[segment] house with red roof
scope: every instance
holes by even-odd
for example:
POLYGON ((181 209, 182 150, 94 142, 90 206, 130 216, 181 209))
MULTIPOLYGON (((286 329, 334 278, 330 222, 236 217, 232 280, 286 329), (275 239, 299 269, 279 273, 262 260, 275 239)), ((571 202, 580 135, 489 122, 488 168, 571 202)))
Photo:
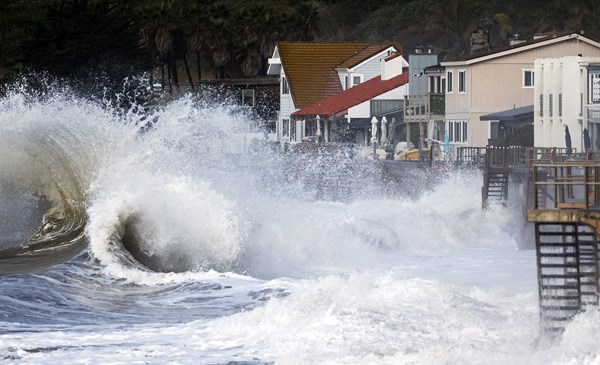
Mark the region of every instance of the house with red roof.
POLYGON ((357 43, 291 43, 285 42, 277 45, 269 64, 268 75, 280 75, 280 107, 277 125, 277 134, 279 142, 297 143, 310 136, 318 136, 323 142, 335 141, 349 129, 354 129, 360 132, 358 141, 367 141, 369 122, 375 112, 382 113, 395 111, 402 115, 403 99, 407 91, 408 78, 405 71, 409 65, 394 45, 380 45, 357 43))

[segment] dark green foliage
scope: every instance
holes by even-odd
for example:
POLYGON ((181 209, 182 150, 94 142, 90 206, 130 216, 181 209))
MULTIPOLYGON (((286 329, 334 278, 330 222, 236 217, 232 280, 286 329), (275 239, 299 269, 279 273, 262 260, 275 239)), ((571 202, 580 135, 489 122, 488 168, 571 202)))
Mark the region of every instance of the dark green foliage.
POLYGON ((63 1, 48 2, 43 20, 31 24, 31 36, 22 44, 22 57, 24 65, 37 70, 44 70, 60 77, 69 77, 84 78, 99 70, 111 74, 116 72, 117 76, 123 63, 138 64, 143 60, 138 43, 138 36, 131 17, 131 11, 125 6, 111 0, 67 0, 63 1))
POLYGON ((441 55, 457 55, 470 52, 469 37, 474 29, 483 27, 488 31, 491 47, 507 45, 509 37, 516 33, 527 39, 537 32, 582 31, 589 37, 600 38, 600 0, 533 0, 529 1, 507 0, 325 0, 261 0, 245 2, 233 0, 0 0, 0 83, 25 70, 42 70, 58 77, 85 80, 95 76, 114 81, 139 70, 149 70, 157 66, 164 70, 165 78, 174 84, 185 83, 192 86, 200 79, 252 77, 265 74, 268 59, 278 41, 295 40, 393 42, 408 51, 418 45, 433 45, 441 55))

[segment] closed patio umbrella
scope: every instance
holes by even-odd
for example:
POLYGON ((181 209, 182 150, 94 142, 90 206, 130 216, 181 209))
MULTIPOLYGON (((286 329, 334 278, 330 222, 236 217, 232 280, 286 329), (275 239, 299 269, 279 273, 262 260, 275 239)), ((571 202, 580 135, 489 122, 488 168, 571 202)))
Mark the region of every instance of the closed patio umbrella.
POLYGON ((588 129, 586 127, 583 132, 584 146, 586 154, 588 151, 589 153, 589 151, 591 144, 589 133, 588 129))
POLYGON ((372 127, 371 132, 371 142, 373 145, 377 143, 377 127, 378 121, 376 117, 374 116, 373 115, 371 122, 372 127))
POLYGON ((396 138, 396 121, 394 117, 393 117, 391 122, 388 127, 389 131, 388 132, 388 139, 390 143, 392 146, 393 148, 396 138))
POLYGON ((568 126, 565 126, 565 142, 567 151, 566 151, 569 156, 572 152, 572 144, 571 137, 568 126))
POLYGON ((387 124, 388 124, 387 120, 385 116, 382 117, 381 126, 381 134, 380 145, 384 146, 388 143, 387 132, 387 124))
POLYGON ((322 134, 321 131, 321 119, 319 115, 316 115, 317 128, 316 133, 317 138, 317 142, 319 141, 322 134))

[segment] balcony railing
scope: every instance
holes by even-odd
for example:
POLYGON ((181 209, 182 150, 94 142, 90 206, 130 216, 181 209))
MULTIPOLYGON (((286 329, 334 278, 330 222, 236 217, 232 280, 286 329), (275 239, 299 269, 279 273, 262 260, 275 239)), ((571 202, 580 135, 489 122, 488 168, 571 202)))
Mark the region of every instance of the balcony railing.
POLYGON ((405 114, 404 119, 407 122, 421 122, 430 120, 432 117, 437 118, 443 118, 445 114, 445 94, 430 94, 432 93, 424 95, 417 95, 405 96, 404 110, 405 114))

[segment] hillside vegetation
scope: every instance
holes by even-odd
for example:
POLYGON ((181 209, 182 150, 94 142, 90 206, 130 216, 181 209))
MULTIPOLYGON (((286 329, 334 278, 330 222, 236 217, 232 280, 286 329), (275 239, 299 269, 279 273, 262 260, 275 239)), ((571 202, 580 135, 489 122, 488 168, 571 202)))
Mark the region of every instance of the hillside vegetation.
POLYGON ((524 39, 539 33, 570 31, 584 32, 589 37, 600 39, 600 0, 396 0, 329 0, 317 1, 295 0, 260 0, 248 2, 228 0, 9 0, 0 2, 0 82, 6 82, 23 72, 40 71, 59 78, 83 80, 99 76, 108 81, 121 79, 128 74, 159 68, 175 84, 185 84, 192 87, 203 79, 253 77, 265 75, 268 59, 278 41, 338 41, 391 42, 409 50, 418 45, 430 45, 445 58, 470 52, 470 34, 477 29, 487 33, 491 47, 507 45, 510 38, 518 33, 524 39))

